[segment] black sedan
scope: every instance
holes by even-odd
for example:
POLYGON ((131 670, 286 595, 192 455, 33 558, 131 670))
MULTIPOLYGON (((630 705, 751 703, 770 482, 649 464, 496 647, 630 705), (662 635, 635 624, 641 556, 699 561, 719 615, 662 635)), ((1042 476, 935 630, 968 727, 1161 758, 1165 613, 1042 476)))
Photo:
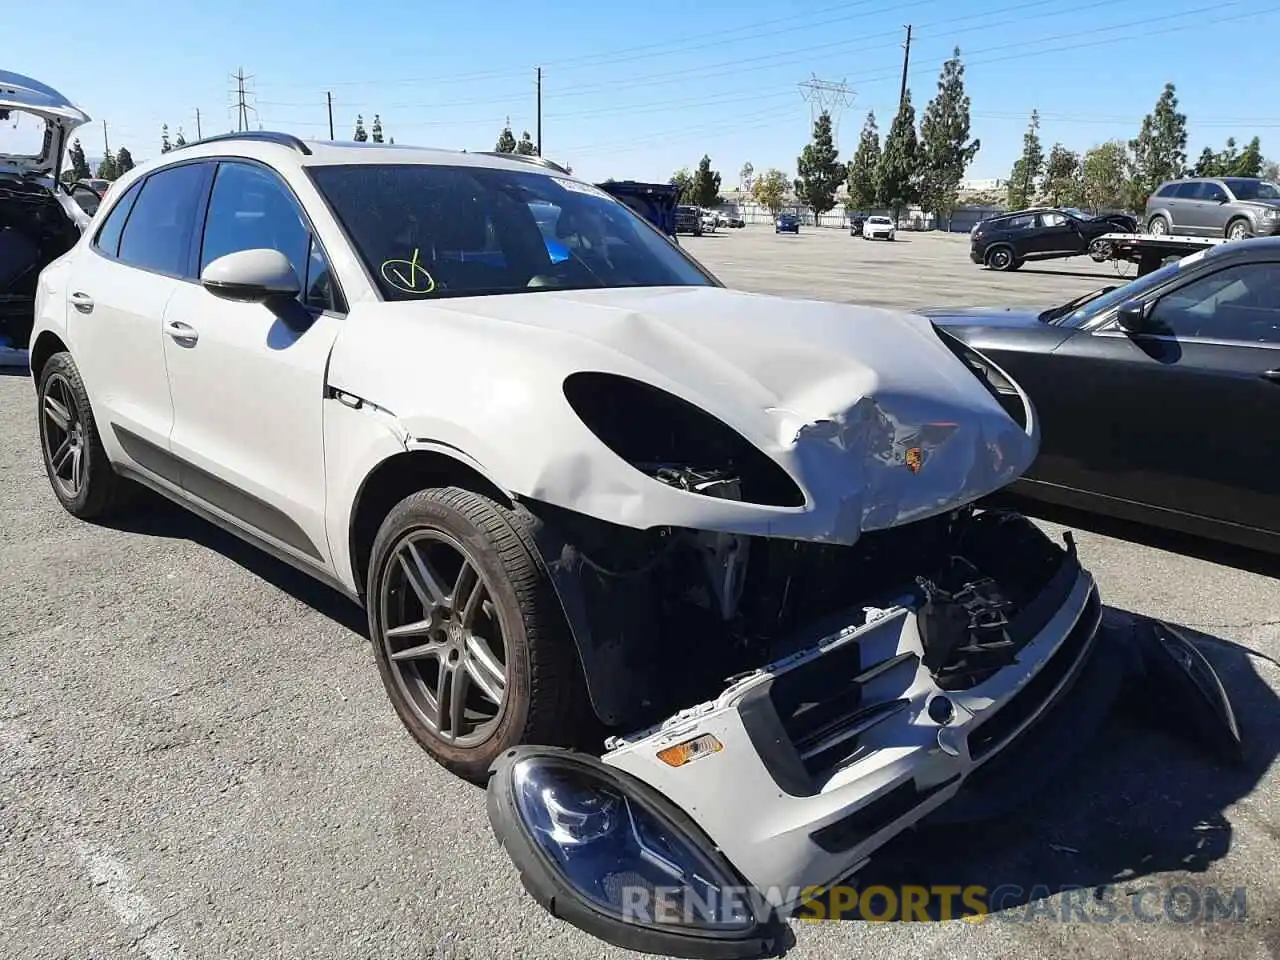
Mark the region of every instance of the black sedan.
POLYGON ((1011 491, 1029 498, 1110 515, 1265 550, 1280 551, 1280 238, 1261 238, 1221 245, 1176 261, 1122 286, 1105 288, 1043 312, 1009 309, 923 310, 960 353, 981 366, 984 356, 993 367, 988 376, 1011 412, 1022 410, 1000 369, 1029 392, 1041 432, 1041 451, 1028 473, 1011 491))
POLYGON ((1119 214, 1091 217, 1077 210, 1056 208, 1035 208, 1010 213, 986 220, 976 225, 971 232, 971 259, 974 263, 1003 271, 1016 270, 1029 260, 1053 259, 1091 254, 1100 261, 1107 258, 1099 239, 1106 234, 1119 232, 1134 233, 1138 227, 1136 221, 1131 215, 1119 214))

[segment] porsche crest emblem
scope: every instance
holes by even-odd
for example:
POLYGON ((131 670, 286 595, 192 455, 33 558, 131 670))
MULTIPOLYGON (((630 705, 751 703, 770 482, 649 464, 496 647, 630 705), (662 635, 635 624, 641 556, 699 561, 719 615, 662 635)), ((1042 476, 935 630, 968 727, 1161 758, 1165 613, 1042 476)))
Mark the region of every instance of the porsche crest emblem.
POLYGON ((923 464, 923 450, 919 447, 912 447, 907 450, 904 457, 905 466, 914 474, 919 472, 923 464))

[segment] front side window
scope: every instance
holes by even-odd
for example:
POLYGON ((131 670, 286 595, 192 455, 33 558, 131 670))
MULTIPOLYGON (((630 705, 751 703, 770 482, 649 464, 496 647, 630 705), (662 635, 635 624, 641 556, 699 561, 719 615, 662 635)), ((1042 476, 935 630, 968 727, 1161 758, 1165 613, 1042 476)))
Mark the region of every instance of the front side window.
POLYGON ((311 167, 310 175, 345 229, 385 300, 408 300, 508 294, 537 291, 649 286, 708 286, 717 282, 649 223, 604 192, 571 179, 530 171, 428 164, 363 164, 311 167))
POLYGON ((292 193, 276 174, 256 164, 237 162, 219 163, 215 177, 203 234, 199 264, 201 273, 213 261, 228 254, 254 249, 273 249, 283 253, 292 265, 304 292, 302 299, 306 305, 322 309, 336 309, 332 275, 322 249, 314 239, 310 227, 292 193))
POLYGON ((1231 178, 1223 181, 1237 200, 1280 200, 1280 186, 1266 181, 1246 178, 1231 178))
POLYGON ((1149 317, 1154 333, 1182 338, 1197 338, 1239 341, 1249 343, 1280 343, 1280 263, 1252 263, 1230 267, 1189 283, 1159 299, 1149 317))
POLYGON ((121 236, 118 254, 120 259, 131 266, 174 276, 183 276, 186 272, 196 213, 199 204, 206 171, 205 164, 192 163, 159 170, 146 178, 121 236))

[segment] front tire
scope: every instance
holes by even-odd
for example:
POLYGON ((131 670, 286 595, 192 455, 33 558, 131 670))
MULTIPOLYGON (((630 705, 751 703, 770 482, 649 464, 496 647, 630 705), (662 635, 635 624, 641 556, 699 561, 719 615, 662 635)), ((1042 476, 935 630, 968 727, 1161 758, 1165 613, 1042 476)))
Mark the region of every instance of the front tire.
POLYGON ((51 356, 40 372, 38 383, 39 431, 46 472, 56 498, 66 511, 81 520, 96 520, 106 518, 127 504, 131 492, 129 482, 115 472, 102 443, 85 386, 74 360, 67 351, 51 356))
POLYGON ((1226 228, 1225 233, 1226 238, 1230 240, 1239 240, 1251 238, 1254 234, 1251 226, 1248 220, 1244 218, 1237 218, 1229 223, 1226 228))
POLYGON ((379 671, 389 697, 404 726, 433 759, 458 776, 482 785, 490 765, 502 752, 520 744, 578 747, 590 704, 575 650, 553 586, 536 559, 528 515, 518 514, 481 495, 457 487, 419 491, 400 502, 385 519, 374 542, 367 585, 369 627, 379 671))

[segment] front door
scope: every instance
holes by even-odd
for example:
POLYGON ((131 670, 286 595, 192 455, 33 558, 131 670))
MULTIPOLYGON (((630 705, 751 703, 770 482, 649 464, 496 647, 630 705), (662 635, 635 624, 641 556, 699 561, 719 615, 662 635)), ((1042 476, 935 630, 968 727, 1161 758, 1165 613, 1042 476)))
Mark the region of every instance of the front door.
POLYGON ((298 300, 277 307, 219 299, 198 284, 183 285, 166 309, 164 343, 174 403, 173 454, 184 462, 184 485, 192 495, 295 556, 327 570, 330 562, 325 525, 325 470, 322 415, 327 361, 342 321, 339 296, 324 253, 292 192, 275 172, 248 160, 218 163, 201 240, 198 272, 224 254, 267 247, 283 252, 292 264, 304 289, 298 300))
POLYGON ((1069 216, 1057 211, 1047 211, 1039 214, 1037 228, 1028 246, 1029 251, 1037 255, 1057 255, 1082 252, 1080 236, 1069 216))
POLYGON ((1113 323, 1072 337, 1056 352, 1064 379, 1079 400, 1078 415, 1089 426, 1074 457, 1071 486, 1176 511, 1256 528, 1280 531, 1280 485, 1275 481, 1280 459, 1280 262, 1241 263, 1198 275, 1158 296, 1148 305, 1148 331, 1128 334, 1113 323))

